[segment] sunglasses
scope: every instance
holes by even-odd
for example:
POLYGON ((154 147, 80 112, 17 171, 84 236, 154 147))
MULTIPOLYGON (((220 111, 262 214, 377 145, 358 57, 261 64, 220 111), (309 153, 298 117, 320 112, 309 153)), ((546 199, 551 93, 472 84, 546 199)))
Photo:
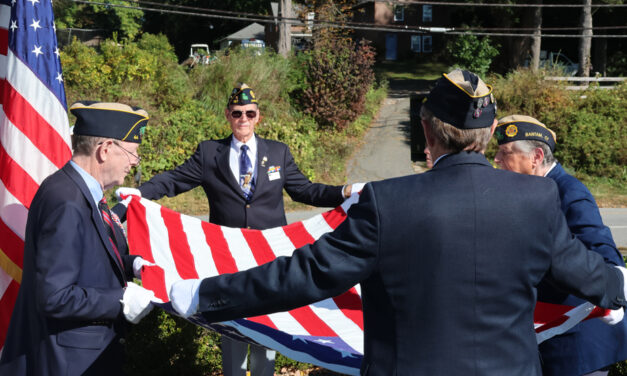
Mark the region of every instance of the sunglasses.
MULTIPOLYGON (((253 110, 247 110, 249 111, 245 111, 245 114, 248 119, 253 119, 257 116, 257 112, 253 110)), ((231 112, 231 117, 238 119, 239 118, 243 115, 243 112, 239 110, 235 110, 231 112)))

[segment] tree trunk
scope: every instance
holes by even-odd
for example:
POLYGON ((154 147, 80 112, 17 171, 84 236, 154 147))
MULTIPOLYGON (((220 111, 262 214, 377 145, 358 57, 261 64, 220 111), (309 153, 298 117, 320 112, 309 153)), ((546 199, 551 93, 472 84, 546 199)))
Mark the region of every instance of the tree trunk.
POLYGON ((280 11, 281 21, 279 27, 278 53, 285 57, 289 55, 291 48, 291 22, 286 19, 293 17, 292 16, 292 4, 291 0, 280 0, 280 11))
MULTIPOLYGON (((531 44, 531 53, 530 66, 533 71, 537 71, 539 67, 541 46, 541 37, 542 15, 542 7, 535 7, 533 10, 533 14, 532 21, 534 30, 533 32, 534 36, 532 37, 531 44)), ((542 0, 539 0, 538 4, 542 4, 542 0)))
POLYGON ((579 51, 579 75, 583 77, 589 77, 591 64, 590 63, 592 32, 592 17, 591 6, 592 0, 583 0, 584 6, 582 9, 582 13, 581 24, 584 29, 582 31, 582 36, 580 40, 579 51))

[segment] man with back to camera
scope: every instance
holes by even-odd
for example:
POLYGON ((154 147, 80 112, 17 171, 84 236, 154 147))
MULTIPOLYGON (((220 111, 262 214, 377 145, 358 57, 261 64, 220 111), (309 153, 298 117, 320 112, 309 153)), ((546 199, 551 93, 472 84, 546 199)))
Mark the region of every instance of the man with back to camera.
POLYGON ((603 307, 619 308, 625 305, 625 268, 607 265, 599 255, 586 249, 569 231, 561 211, 557 187, 551 180, 494 169, 482 154, 495 128, 496 103, 489 87, 474 73, 456 70, 439 79, 422 107, 421 118, 428 147, 435 166, 425 173, 370 183, 362 190, 359 202, 349 209, 347 219, 333 232, 324 235, 313 244, 295 250, 291 257, 280 257, 269 263, 242 272, 198 280, 185 280, 174 283, 169 291, 173 307, 185 317, 198 312, 210 322, 284 311, 342 293, 357 283, 361 284, 364 319, 364 356, 360 373, 367 375, 541 375, 533 322, 537 286, 545 276, 562 288, 603 307))
MULTIPOLYGON (((255 134, 255 128, 261 118, 258 101, 251 87, 241 83, 232 90, 225 109, 225 116, 231 127, 232 135, 223 140, 208 140, 200 143, 196 151, 186 162, 172 170, 157 175, 136 189, 122 188, 121 192, 136 194, 154 200, 165 196, 172 197, 201 185, 206 193, 210 208, 210 222, 219 225, 239 228, 266 229, 286 225, 283 197, 283 188, 294 201, 321 207, 337 207, 351 194, 352 185, 335 186, 313 183, 301 173, 292 156, 288 146, 280 142, 261 138, 255 134)), ((223 370, 225 376, 242 376, 246 374, 248 344, 222 336, 223 370)), ((275 351, 251 344, 251 376, 270 376, 274 374, 275 351)), ((125 207, 119 205, 113 209, 123 216, 125 207)))
MULTIPOLYGON (((624 265, 623 260, 615 245, 609 228, 604 225, 597 205, 591 193, 579 180, 565 172, 553 155, 556 145, 556 134, 535 118, 523 115, 510 115, 499 120, 495 133, 500 148, 495 157, 495 162, 500 168, 524 174, 547 177, 556 181, 561 201, 561 209, 565 216, 569 229, 587 248, 603 256, 606 262, 618 265, 624 265)), ((627 321, 623 321, 614 326, 605 325, 598 320, 586 320, 565 333, 545 341, 539 347, 543 372, 544 376, 591 375, 600 376, 607 375, 612 364, 627 359, 627 321)), ((538 299, 546 302, 574 306, 582 304, 582 300, 559 290, 547 283, 541 285, 538 290, 538 299)))
POLYGON ((72 137, 73 157, 65 166, 44 180, 32 201, 28 215, 25 240, 23 277, 0 361, 0 375, 123 375, 125 319, 135 324, 151 310, 151 301, 156 301, 153 292, 130 282, 146 262, 140 257, 129 255, 125 236, 119 220, 109 211, 103 192, 116 185, 122 184, 131 167, 139 164, 138 147, 149 116, 144 110, 122 104, 83 101, 73 104, 70 110, 77 118, 72 137))

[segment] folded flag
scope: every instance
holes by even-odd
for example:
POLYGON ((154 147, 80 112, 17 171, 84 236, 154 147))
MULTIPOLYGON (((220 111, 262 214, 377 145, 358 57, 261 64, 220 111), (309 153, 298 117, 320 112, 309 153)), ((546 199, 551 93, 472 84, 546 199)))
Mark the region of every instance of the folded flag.
MULTIPOLYGON (((332 231, 345 219, 348 208, 359 200, 359 193, 354 193, 341 206, 303 221, 265 230, 238 229, 215 225, 196 218, 180 214, 146 199, 134 195, 128 207, 127 217, 129 250, 157 265, 146 267, 142 273, 143 286, 155 292, 156 296, 165 302, 169 301, 167 293, 173 283, 182 279, 196 279, 245 270, 271 261, 280 256, 290 256, 296 248, 313 242, 325 233, 332 231)), ((358 375, 363 353, 363 320, 360 289, 358 285, 341 295, 289 311, 211 324, 204 321, 201 315, 191 316, 189 321, 236 339, 256 343, 275 350, 294 360, 310 363, 344 374, 358 375)), ((575 308, 538 302, 534 319, 538 343, 567 330, 584 319, 602 316, 608 311, 586 304, 575 308)), ((161 306, 169 312, 175 314, 170 303, 161 306)))

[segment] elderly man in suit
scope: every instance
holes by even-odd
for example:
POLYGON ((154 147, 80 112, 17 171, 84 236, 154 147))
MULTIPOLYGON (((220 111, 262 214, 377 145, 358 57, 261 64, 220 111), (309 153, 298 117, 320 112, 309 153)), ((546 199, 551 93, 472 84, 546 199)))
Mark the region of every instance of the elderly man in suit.
MULTIPOLYGON (((614 243, 610 230, 603 224, 598 207, 591 193, 579 180, 565 172, 553 155, 556 145, 556 134, 535 118, 523 115, 510 115, 499 120, 495 133, 500 148, 495 157, 495 163, 504 169, 525 174, 548 177, 556 182, 561 202, 561 209, 565 216, 567 224, 572 233, 590 250, 599 254, 609 263, 623 266, 624 262, 614 243)), ((545 376, 607 375, 611 364, 627 359, 627 321, 623 321, 614 326, 605 325, 598 320, 588 320, 579 324, 564 334, 545 341, 539 346, 543 372, 545 376)), ((539 299, 547 302, 575 306, 584 302, 580 299, 545 283, 538 288, 539 299)))
MULTIPOLYGON (((165 195, 172 197, 201 185, 206 193, 210 207, 209 218, 211 223, 225 226, 241 228, 264 229, 286 225, 283 198, 284 189, 294 201, 321 207, 334 207, 340 205, 351 193, 351 185, 335 186, 313 183, 302 174, 294 160, 287 145, 280 142, 261 138, 255 134, 255 128, 260 119, 260 112, 254 91, 245 84, 240 84, 232 90, 225 111, 225 115, 233 134, 225 139, 205 141, 199 144, 195 152, 186 162, 172 170, 157 175, 139 187, 139 191, 130 189, 126 191, 150 199, 159 199, 165 195)), ((248 344, 222 336, 223 370, 225 376, 245 376, 247 367, 246 363, 248 344)), ((251 345, 251 366, 252 376, 273 376, 275 352, 256 345, 251 345)), ((123 216, 124 208, 119 206, 113 209, 123 216)))
POLYGON ((290 309, 341 293, 356 283, 361 283, 364 318, 364 357, 360 371, 366 375, 541 375, 533 322, 537 285, 545 277, 564 289, 604 307, 618 308, 625 304, 625 269, 606 264, 598 254, 589 251, 570 234, 561 210, 557 187, 551 180, 494 169, 482 154, 496 125, 495 116, 496 104, 490 88, 476 74, 456 69, 439 80, 422 107, 421 114, 426 141, 434 161, 434 167, 426 173, 366 184, 359 201, 348 210, 348 217, 334 232, 324 235, 313 244, 295 250, 291 257, 281 257, 267 264, 241 272, 199 280, 184 280, 173 284, 169 295, 174 308, 184 316, 200 312, 207 321, 219 321, 290 309))
POLYGON ((125 319, 135 324, 150 311, 154 293, 130 282, 134 275, 138 276, 144 262, 140 257, 129 256, 125 235, 119 221, 108 209, 103 191, 117 185, 122 184, 131 167, 140 163, 137 151, 148 117, 144 110, 117 103, 77 102, 69 109, 77 118, 72 137, 73 157, 64 167, 43 181, 33 200, 28 214, 25 243, 23 277, 0 362, 0 375, 119 375, 123 373, 125 319))

